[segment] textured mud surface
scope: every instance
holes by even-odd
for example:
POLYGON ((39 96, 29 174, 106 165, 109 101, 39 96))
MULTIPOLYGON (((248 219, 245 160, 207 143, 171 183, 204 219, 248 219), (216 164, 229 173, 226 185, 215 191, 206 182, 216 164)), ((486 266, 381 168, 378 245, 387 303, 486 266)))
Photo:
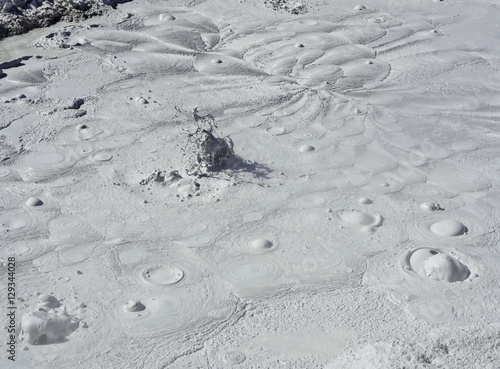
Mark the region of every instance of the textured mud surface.
POLYGON ((211 1, 190 4, 136 1, 119 5, 109 16, 92 19, 92 25, 75 23, 28 35, 18 47, 4 39, 0 45, 3 55, 21 52, 22 59, 3 60, 0 82, 0 258, 16 257, 19 300, 18 367, 58 368, 79 367, 81 362, 92 368, 381 368, 494 368, 499 361, 499 259, 499 108, 498 47, 491 27, 498 18, 498 8, 493 2, 375 1, 363 6, 346 0, 331 4, 308 2, 305 14, 276 11, 261 1, 211 1))

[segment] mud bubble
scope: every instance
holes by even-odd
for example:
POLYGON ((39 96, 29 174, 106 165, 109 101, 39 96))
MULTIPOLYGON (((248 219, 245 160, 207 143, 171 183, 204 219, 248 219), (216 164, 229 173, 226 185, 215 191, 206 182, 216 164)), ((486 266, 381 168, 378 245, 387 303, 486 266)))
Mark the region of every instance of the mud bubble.
POLYGON ((458 282, 466 280, 470 274, 469 268, 458 259, 446 253, 436 249, 428 248, 421 248, 405 254, 402 259, 402 266, 405 271, 413 271, 418 275, 422 277, 438 281, 453 282, 458 282))

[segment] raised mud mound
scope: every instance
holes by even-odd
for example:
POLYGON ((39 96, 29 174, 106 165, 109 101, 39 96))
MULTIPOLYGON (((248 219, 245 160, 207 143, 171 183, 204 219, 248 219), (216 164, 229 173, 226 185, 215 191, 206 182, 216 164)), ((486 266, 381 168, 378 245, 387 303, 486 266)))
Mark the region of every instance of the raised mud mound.
POLYGON ((84 19, 101 14, 120 3, 126 2, 126 0, 35 0, 0 0, 0 39, 10 36, 25 33, 34 28, 46 27, 58 21, 75 21, 84 19))

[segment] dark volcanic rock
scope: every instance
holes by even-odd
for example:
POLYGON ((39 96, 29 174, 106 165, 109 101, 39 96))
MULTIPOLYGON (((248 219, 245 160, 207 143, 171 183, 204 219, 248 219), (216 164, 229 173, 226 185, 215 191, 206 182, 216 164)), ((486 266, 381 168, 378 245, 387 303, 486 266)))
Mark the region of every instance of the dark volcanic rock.
POLYGON ((46 27, 59 21, 76 21, 88 18, 92 16, 99 15, 121 3, 128 1, 126 0, 21 0, 0 0, 0 39, 10 36, 25 33, 34 28, 46 27))

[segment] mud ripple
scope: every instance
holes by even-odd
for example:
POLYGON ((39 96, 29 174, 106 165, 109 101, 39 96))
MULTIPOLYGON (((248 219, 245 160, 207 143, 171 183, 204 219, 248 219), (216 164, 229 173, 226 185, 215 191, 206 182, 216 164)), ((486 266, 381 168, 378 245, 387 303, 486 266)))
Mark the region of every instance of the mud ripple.
POLYGON ((458 192, 469 192, 484 191, 491 187, 492 184, 489 178, 485 175, 477 170, 460 165, 444 164, 437 167, 429 173, 429 179, 437 183, 450 188, 458 192))
POLYGON ((0 214, 0 234, 2 234, 5 240, 16 240, 34 238, 45 234, 44 225, 45 220, 41 215, 33 216, 26 211, 21 211, 14 209, 12 210, 2 211, 0 214))
POLYGON ((231 288, 234 293, 240 297, 260 296, 275 292, 287 287, 285 283, 286 281, 286 272, 282 265, 274 259, 267 256, 259 255, 236 255, 225 259, 218 263, 219 267, 219 272, 222 278, 231 288))
POLYGON ((58 177, 67 172, 75 165, 76 160, 70 157, 61 151, 55 150, 51 151, 42 151, 30 153, 21 159, 20 174, 24 181, 40 182, 52 178, 58 177))
POLYGON ((246 358, 245 354, 240 351, 232 350, 233 351, 229 351, 225 352, 222 356, 222 359, 225 363, 233 365, 239 364, 243 363, 246 359, 246 358))
POLYGON ((98 240, 102 237, 89 222, 76 215, 68 214, 60 214, 51 220, 49 224, 50 236, 51 239, 58 243, 73 242, 95 241, 98 240))
POLYGON ((12 256, 16 257, 16 261, 23 261, 32 260, 50 251, 51 249, 48 242, 42 239, 31 239, 29 240, 15 241, 9 244, 1 249, 1 253, 2 257, 6 259, 7 257, 12 256))
POLYGON ((21 179, 21 178, 15 169, 10 168, 5 166, 0 166, 0 182, 6 182, 17 181, 21 179))
POLYGON ((216 320, 210 319, 207 315, 214 307, 214 294, 204 285, 194 289, 180 289, 170 290, 158 296, 152 296, 123 301, 116 306, 115 313, 119 323, 128 334, 143 337, 163 337, 167 335, 179 333, 184 336, 203 334, 210 331, 220 323, 216 320))

